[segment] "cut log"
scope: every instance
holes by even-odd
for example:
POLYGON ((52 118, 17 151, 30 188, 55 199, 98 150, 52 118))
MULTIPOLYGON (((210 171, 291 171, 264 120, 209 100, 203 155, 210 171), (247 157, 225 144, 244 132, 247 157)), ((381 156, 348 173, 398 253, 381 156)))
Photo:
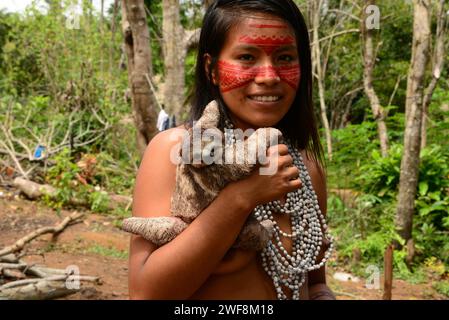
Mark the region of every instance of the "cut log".
POLYGON ((36 199, 44 195, 47 195, 54 198, 57 194, 57 189, 49 185, 45 185, 39 184, 29 180, 21 178, 15 178, 13 182, 14 187, 18 188, 21 192, 25 194, 28 198, 32 199, 36 199))
POLYGON ((32 283, 27 284, 20 286, 9 288, 0 289, 0 300, 45 300, 58 298, 70 295, 76 293, 81 289, 68 289, 66 285, 65 281, 52 281, 41 279, 40 278, 38 282, 32 283))
MULTIPOLYGON (((49 196, 51 198, 55 198, 59 190, 49 185, 45 185, 41 184, 22 178, 16 178, 13 182, 13 186, 18 189, 31 200, 35 200, 45 195, 49 196)), ((128 208, 132 202, 132 198, 128 196, 119 195, 113 194, 108 194, 109 201, 108 205, 108 209, 112 210, 118 207, 124 207, 128 208)), ((67 202, 71 205, 76 206, 86 207, 90 208, 90 204, 86 201, 81 199, 72 198, 67 202)))
POLYGON ((19 261, 19 260, 15 254, 8 254, 6 255, 0 256, 0 264, 1 262, 8 263, 18 263, 19 261))

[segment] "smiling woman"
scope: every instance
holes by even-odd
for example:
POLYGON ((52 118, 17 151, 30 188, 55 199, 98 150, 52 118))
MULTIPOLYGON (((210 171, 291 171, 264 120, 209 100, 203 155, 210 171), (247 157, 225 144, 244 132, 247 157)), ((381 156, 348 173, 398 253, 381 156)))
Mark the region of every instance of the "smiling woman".
POLYGON ((186 128, 191 128, 211 101, 217 101, 220 113, 218 126, 220 130, 232 128, 243 130, 274 126, 282 132, 286 143, 268 148, 266 167, 275 167, 275 171, 265 175, 256 170, 246 178, 226 185, 209 205, 177 236, 165 245, 158 246, 139 236, 133 236, 131 240, 129 278, 130 297, 136 299, 335 299, 325 281, 325 262, 329 254, 325 220, 326 204, 325 176, 321 166, 322 152, 317 132, 312 103, 311 66, 308 32, 303 17, 292 0, 217 0, 209 7, 204 18, 197 56, 195 94, 192 104, 190 121, 183 126, 159 133, 149 144, 140 167, 134 192, 133 213, 134 217, 157 217, 170 216, 170 202, 176 183, 176 167, 170 160, 171 149, 180 143, 186 128), (269 219, 274 225, 274 235, 262 251, 236 249, 233 245, 250 214, 261 219, 269 219))
MULTIPOLYGON (((214 84, 219 86, 220 92, 224 102, 231 112, 230 119, 239 127, 244 129, 258 127, 270 127, 278 123, 287 113, 295 98, 300 79, 300 69, 294 30, 283 20, 272 15, 259 13, 250 15, 231 28, 228 38, 218 58, 218 72, 212 71, 212 77, 214 84)), ((210 67, 210 57, 207 53, 208 63, 210 67)))

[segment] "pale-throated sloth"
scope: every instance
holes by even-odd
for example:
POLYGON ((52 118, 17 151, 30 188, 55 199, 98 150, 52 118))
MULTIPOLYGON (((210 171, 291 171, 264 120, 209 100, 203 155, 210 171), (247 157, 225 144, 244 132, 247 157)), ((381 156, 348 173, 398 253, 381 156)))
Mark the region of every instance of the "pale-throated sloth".
MULTIPOLYGON (((122 225, 122 230, 139 235, 159 246, 163 245, 176 237, 213 201, 221 190, 230 182, 236 181, 248 176, 262 162, 266 161, 266 149, 281 142, 282 136, 281 132, 274 128, 260 128, 255 131, 245 140, 237 140, 225 145, 224 133, 217 128, 220 117, 219 107, 215 100, 206 106, 200 119, 186 132, 181 145, 179 164, 177 165, 175 189, 171 198, 171 217, 133 217, 125 219, 122 225)), ((273 229, 273 223, 269 220, 257 221, 251 213, 232 247, 236 248, 262 250, 271 237, 273 229)))

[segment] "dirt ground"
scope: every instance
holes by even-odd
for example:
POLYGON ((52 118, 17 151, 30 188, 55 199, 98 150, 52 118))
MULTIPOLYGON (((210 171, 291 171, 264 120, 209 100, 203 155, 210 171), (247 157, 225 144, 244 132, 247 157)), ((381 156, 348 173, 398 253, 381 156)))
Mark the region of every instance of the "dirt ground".
MULTIPOLYGON (((99 276, 101 280, 101 285, 88 284, 82 287, 81 291, 63 299, 128 299, 128 286, 127 282, 128 264, 127 258, 129 243, 129 235, 115 226, 116 217, 88 213, 83 223, 72 225, 59 235, 56 241, 52 241, 51 235, 45 235, 34 240, 25 247, 27 255, 22 258, 26 262, 46 265, 47 267, 64 269, 72 265, 78 266, 81 275, 99 276)), ((0 187, 0 242, 0 248, 12 244, 21 237, 40 227, 54 225, 61 221, 63 217, 70 215, 72 211, 63 210, 60 218, 55 211, 39 203, 8 195, 0 187)), ((337 271, 343 271, 328 266, 328 283, 337 295, 337 299, 348 300, 376 300, 382 298, 382 290, 368 289, 364 286, 366 282, 364 278, 357 282, 335 280, 332 275, 337 271)), ((395 279, 393 283, 393 299, 403 300, 424 299, 446 299, 432 288, 432 283, 414 284, 395 279)))

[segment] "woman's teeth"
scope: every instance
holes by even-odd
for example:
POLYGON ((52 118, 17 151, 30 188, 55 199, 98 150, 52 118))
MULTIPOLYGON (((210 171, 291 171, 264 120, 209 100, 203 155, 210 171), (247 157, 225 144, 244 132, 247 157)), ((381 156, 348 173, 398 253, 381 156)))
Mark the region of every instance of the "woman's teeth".
POLYGON ((278 96, 250 96, 250 99, 261 102, 274 102, 279 100, 281 98, 278 96))

